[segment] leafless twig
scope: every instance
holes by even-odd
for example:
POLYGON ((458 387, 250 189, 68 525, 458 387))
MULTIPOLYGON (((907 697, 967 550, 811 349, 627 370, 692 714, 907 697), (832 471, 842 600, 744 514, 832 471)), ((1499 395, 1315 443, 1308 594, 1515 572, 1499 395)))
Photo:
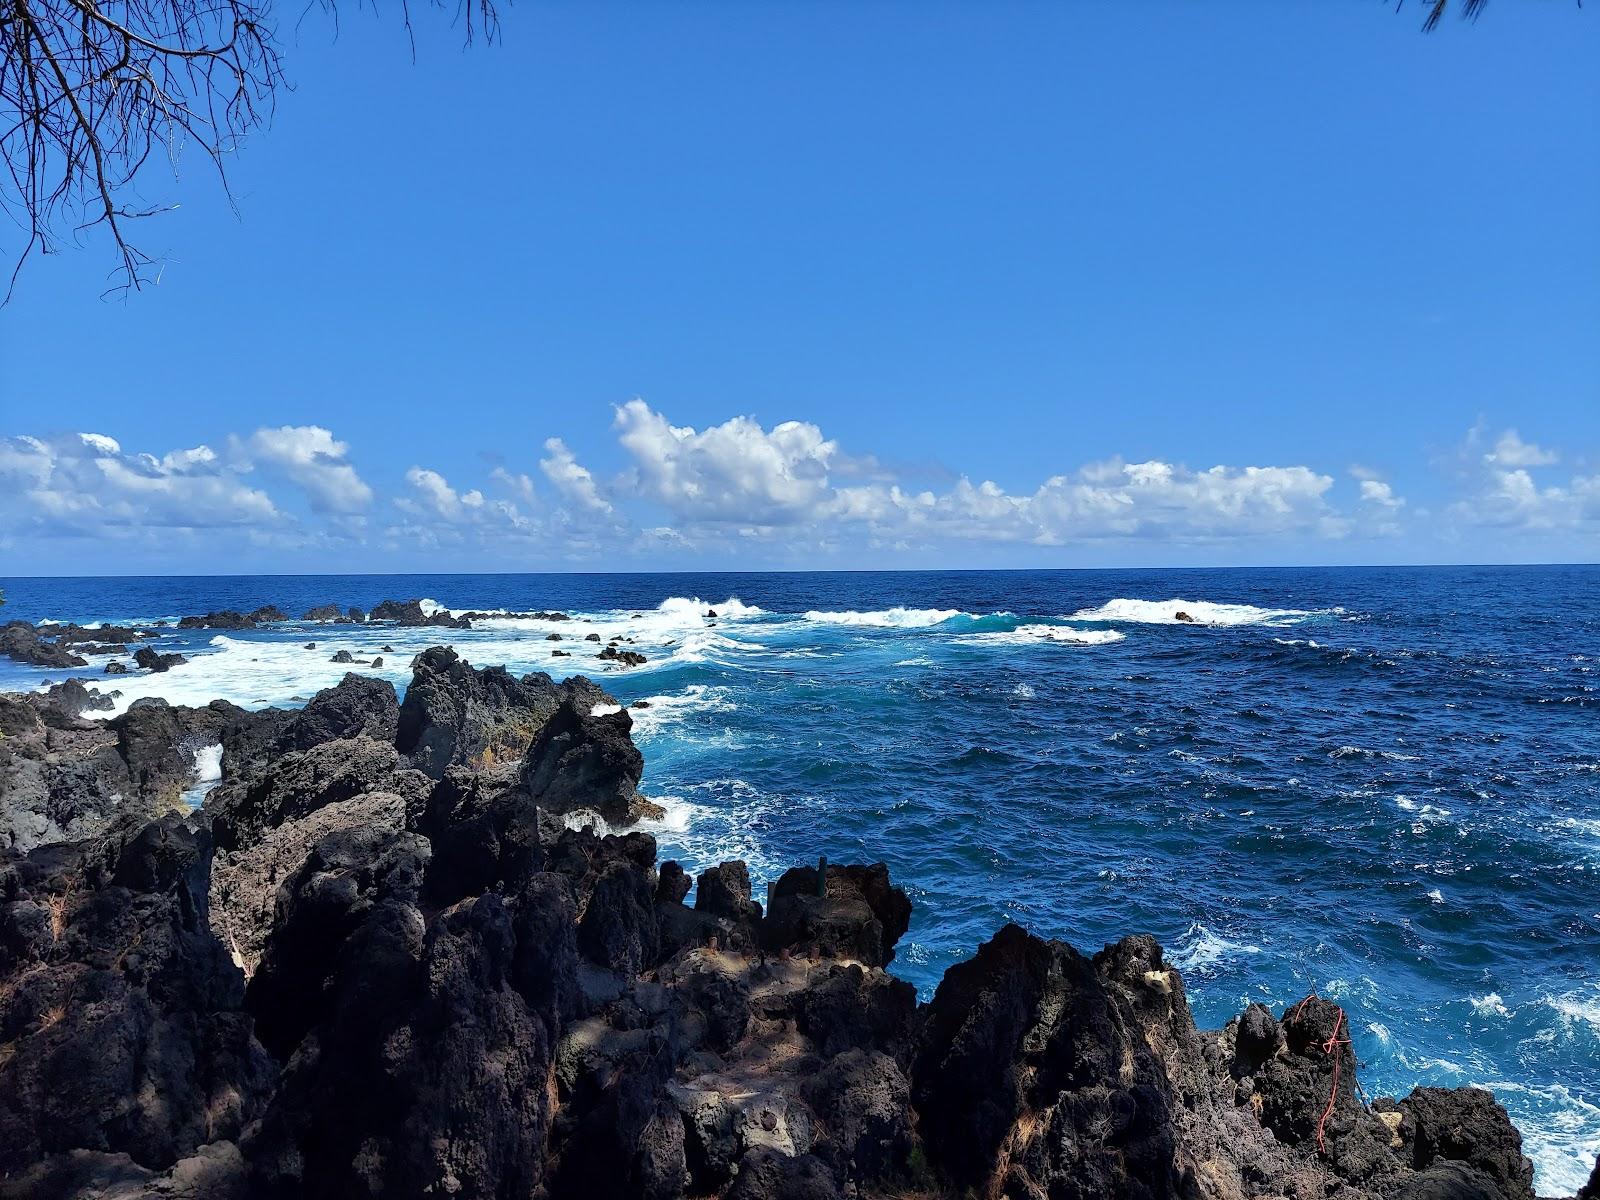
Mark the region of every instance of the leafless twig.
MULTIPOLYGON (((226 165, 246 135, 269 124, 284 77, 270 0, 0 0, 0 206, 23 233, 6 292, 8 300, 22 266, 35 252, 54 253, 64 240, 104 226, 118 257, 110 292, 138 289, 157 278, 160 263, 130 242, 129 224, 173 207, 141 200, 136 187, 155 158, 164 158, 175 173, 183 150, 193 147, 212 165, 230 202, 226 165)), ((455 19, 469 42, 498 36, 495 0, 430 0, 434 8, 456 3, 455 19)), ((408 36, 412 30, 409 0, 400 0, 408 36)), ((331 14, 333 0, 317 0, 331 14)))

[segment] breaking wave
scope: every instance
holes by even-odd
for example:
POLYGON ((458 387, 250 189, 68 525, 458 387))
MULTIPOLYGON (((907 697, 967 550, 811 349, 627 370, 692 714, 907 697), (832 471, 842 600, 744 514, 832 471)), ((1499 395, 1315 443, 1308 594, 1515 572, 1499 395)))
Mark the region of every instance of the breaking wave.
POLYGON ((1179 598, 1161 601, 1115 598, 1096 608, 1079 610, 1070 616, 1075 620, 1177 625, 1188 624, 1212 626, 1262 625, 1276 627, 1293 625, 1312 617, 1341 613, 1342 609, 1311 610, 1262 608, 1246 604, 1223 604, 1179 598), (1193 620, 1185 621, 1178 616, 1181 612, 1193 620))

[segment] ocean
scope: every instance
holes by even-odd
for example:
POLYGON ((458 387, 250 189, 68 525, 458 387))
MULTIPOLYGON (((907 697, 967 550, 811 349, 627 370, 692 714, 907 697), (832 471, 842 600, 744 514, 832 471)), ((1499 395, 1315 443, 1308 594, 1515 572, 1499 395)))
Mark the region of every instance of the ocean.
MULTIPOLYGON (((891 969, 930 995, 944 971, 1009 920, 1089 950, 1134 931, 1156 934, 1184 975, 1199 1023, 1218 1026, 1255 999, 1280 1009, 1314 989, 1348 1008, 1362 1083, 1371 1096, 1470 1083, 1491 1087, 1522 1130, 1542 1194, 1573 1192, 1600 1151, 1600 566, 1019 572, 466 575, 6 579, 0 619, 131 622, 273 603, 288 612, 420 597, 455 611, 563 609, 579 622, 492 619, 469 631, 287 624, 238 633, 169 630, 159 645, 192 659, 167 674, 104 677, 123 706, 147 694, 196 705, 220 697, 250 706, 299 704, 349 670, 329 660, 341 648, 368 659, 388 644, 381 673, 403 691, 414 652, 447 641, 474 664, 597 676, 621 701, 649 700, 633 716, 647 768, 642 789, 668 811, 649 831, 691 871, 733 857, 749 863, 757 894, 789 864, 883 860, 914 900, 913 924, 891 969), (631 638, 645 665, 606 671, 586 633, 631 638)), ((0 660, 0 689, 29 689, 69 676, 0 660)))

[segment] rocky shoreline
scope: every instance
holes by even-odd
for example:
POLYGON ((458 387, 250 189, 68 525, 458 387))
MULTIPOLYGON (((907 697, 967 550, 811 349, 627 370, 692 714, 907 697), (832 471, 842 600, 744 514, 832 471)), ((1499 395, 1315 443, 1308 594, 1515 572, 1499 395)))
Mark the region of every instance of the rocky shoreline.
MULTIPOLYGON (((273 605, 263 605, 249 612, 226 609, 133 627, 42 623, 14 620, 0 626, 0 656, 29 666, 68 670, 94 666, 85 655, 109 656, 100 669, 105 675, 126 675, 135 669, 158 674, 189 663, 183 653, 163 652, 143 642, 163 638, 170 630, 240 632, 289 623, 290 615, 273 605)), ((298 623, 320 625, 471 630, 478 621, 509 618, 564 622, 574 620, 567 613, 552 611, 486 613, 471 611, 456 615, 438 608, 428 610, 420 599, 382 601, 369 612, 354 606, 344 608, 331 604, 314 606, 303 614, 298 623)), ((631 667, 647 663, 646 655, 624 647, 634 639, 613 637, 593 655, 597 665, 631 667)), ((332 657, 335 663, 382 668, 383 658, 361 659, 342 649, 332 657)), ((551 657, 575 657, 569 650, 552 649, 551 657)), ((600 644, 600 635, 591 633, 580 640, 600 644)), ((550 633, 547 641, 563 642, 562 634, 550 633)), ((715 611, 706 612, 707 624, 714 624, 715 611)), ((316 642, 305 643, 306 650, 316 650, 316 642)))
MULTIPOLYGON (((1255 1004, 1220 1031, 1196 1029, 1180 976, 1151 937, 1131 936, 1091 956, 1009 925, 948 973, 927 1004, 887 971, 912 909, 883 864, 796 866, 756 897, 744 863, 726 862, 692 879, 631 824, 659 812, 638 790, 643 767, 627 711, 593 681, 474 668, 445 646, 418 655, 403 703, 385 680, 351 674, 298 710, 177 707, 146 699, 110 721, 86 719, 95 697, 80 685, 0 699, 0 1197, 615 1197, 789 1200, 883 1197, 1530 1200, 1532 1170, 1508 1116, 1484 1090, 1419 1089, 1401 1100, 1363 1098, 1341 1008, 1313 995, 1279 1014, 1255 1004), (216 750, 221 776, 198 812, 181 805, 198 753, 216 750)), ((14 647, 71 654, 71 639, 6 629, 14 647)), ((197 621, 257 620, 261 614, 213 613, 197 621)), ((439 623, 408 603, 398 617, 439 623)), ((328 622, 361 619, 328 605, 328 622)), ((1582 1197, 1600 1196, 1600 1165, 1582 1197)))

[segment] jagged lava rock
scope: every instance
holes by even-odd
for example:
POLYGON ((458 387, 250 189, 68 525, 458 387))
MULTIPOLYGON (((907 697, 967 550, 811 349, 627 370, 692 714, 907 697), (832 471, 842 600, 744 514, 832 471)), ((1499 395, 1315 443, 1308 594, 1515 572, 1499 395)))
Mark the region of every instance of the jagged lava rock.
POLYGON ((636 789, 643 772, 643 758, 631 738, 632 721, 626 709, 595 716, 588 704, 567 698, 543 724, 523 760, 518 782, 541 809, 554 815, 591 810, 613 826, 633 821, 642 799, 636 789))
POLYGON ((15 1173, 47 1155, 78 1149, 127 1154, 146 1168, 163 1169, 207 1142, 236 1136, 264 1103, 274 1075, 241 1008, 244 981, 209 928, 207 894, 210 840, 172 815, 155 822, 123 821, 101 839, 42 848, 0 869, 0 1139, 0 1173, 15 1173))
POLYGON ((485 766, 501 760, 520 758, 539 731, 564 700, 571 699, 588 711, 598 704, 616 704, 615 700, 581 675, 557 685, 548 674, 534 673, 515 678, 502 667, 474 668, 449 647, 434 646, 417 656, 399 715, 396 745, 418 768, 438 779, 453 765, 485 766))
POLYGON ((787 870, 774 885, 763 936, 770 949, 812 947, 831 957, 854 958, 869 966, 885 966, 894 958, 894 945, 909 927, 911 903, 902 890, 890 884, 887 868, 882 863, 869 866, 826 866, 824 886, 819 887, 818 870, 807 866, 787 870))

